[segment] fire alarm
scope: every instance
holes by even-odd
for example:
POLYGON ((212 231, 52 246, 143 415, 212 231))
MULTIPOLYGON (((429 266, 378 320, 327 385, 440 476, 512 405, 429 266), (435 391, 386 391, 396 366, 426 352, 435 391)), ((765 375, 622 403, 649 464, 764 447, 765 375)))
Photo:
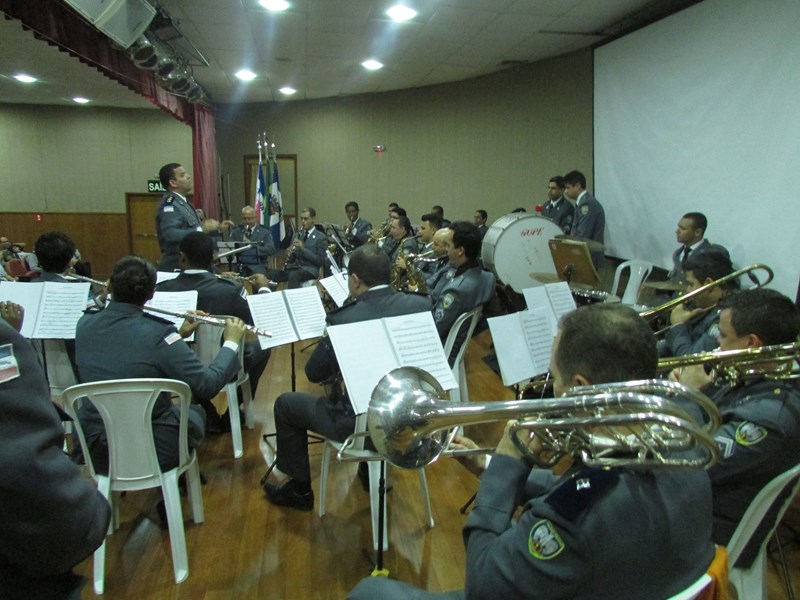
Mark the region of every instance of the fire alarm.
POLYGON ((373 151, 377 153, 381 153, 385 151, 386 150, 386 146, 384 145, 378 144, 380 145, 376 145, 373 147, 373 151))

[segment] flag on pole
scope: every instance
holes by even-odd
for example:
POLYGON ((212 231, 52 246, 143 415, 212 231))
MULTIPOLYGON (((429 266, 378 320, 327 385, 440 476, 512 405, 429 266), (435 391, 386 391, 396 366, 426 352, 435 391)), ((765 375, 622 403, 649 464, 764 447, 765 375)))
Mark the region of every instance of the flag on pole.
POLYGON ((262 159, 259 151, 259 158, 255 198, 254 205, 258 224, 262 225, 266 223, 267 219, 265 218, 266 206, 266 187, 262 159))
POLYGON ((280 248, 283 241, 286 237, 286 232, 283 219, 282 200, 280 191, 277 159, 275 159, 273 165, 271 181, 269 192, 269 227, 272 235, 275 248, 280 248))

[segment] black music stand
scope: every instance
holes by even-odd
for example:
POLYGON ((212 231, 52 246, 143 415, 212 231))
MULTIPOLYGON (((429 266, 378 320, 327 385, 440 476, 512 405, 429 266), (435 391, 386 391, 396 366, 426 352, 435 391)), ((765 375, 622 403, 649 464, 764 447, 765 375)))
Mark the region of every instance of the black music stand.
MULTIPOLYGON (((216 244, 217 255, 225 253, 235 249, 235 242, 227 241, 217 241, 216 244)), ((238 254, 233 254, 222 258, 219 262, 227 262, 228 268, 227 266, 228 271, 234 271, 233 265, 238 259, 238 254)))
POLYGON ((252 246, 238 254, 237 264, 239 273, 243 275, 250 275, 258 271, 254 270, 252 267, 261 267, 259 245, 255 242, 234 242, 236 248, 243 248, 248 246, 252 246), (244 270, 250 271, 247 273, 243 273, 244 270))
POLYGON ((559 279, 571 284, 582 284, 594 288, 598 287, 600 283, 600 278, 594 266, 587 243, 568 239, 551 239, 548 244, 559 279))

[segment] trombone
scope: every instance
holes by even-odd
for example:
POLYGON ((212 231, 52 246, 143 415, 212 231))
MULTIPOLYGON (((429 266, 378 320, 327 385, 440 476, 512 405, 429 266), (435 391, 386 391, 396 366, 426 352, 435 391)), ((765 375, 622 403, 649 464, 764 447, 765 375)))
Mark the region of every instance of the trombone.
POLYGON ((639 313, 640 317, 650 320, 666 312, 670 311, 678 305, 683 303, 713 288, 738 278, 746 273, 755 283, 756 288, 764 287, 770 283, 774 276, 773 270, 767 265, 760 263, 754 263, 744 268, 740 269, 691 291, 655 307, 643 311, 639 313), (765 281, 758 281, 751 273, 757 270, 762 270, 766 272, 767 276, 765 281))
POLYGON ((346 440, 337 455, 338 460, 351 460, 344 456, 358 437, 370 435, 378 452, 393 465, 407 469, 421 468, 432 463, 443 454, 458 426, 518 418, 510 432, 512 439, 522 453, 542 467, 551 467, 565 455, 577 456, 588 466, 616 467, 628 465, 705 467, 718 460, 718 450, 712 435, 720 423, 720 414, 713 402, 701 393, 676 382, 653 380, 634 381, 573 388, 570 396, 555 399, 461 404, 450 402, 439 384, 428 372, 412 367, 399 367, 385 375, 372 392, 367 415, 368 432, 355 433, 346 440), (526 429, 538 436, 544 452, 552 455, 547 459, 534 455, 515 433, 526 429))
POLYGON ((736 350, 705 352, 677 357, 662 358, 658 362, 658 372, 667 373, 677 368, 695 365, 701 365, 712 367, 720 377, 732 385, 738 384, 745 378, 757 375, 772 380, 800 379, 800 370, 796 362, 800 353, 800 340, 795 342, 736 350))
MULTIPOLYGON (((226 320, 220 317, 196 314, 188 312, 182 313, 161 308, 150 305, 145 305, 144 310, 180 318, 191 321, 196 321, 215 326, 222 327, 226 327, 226 320)), ((266 337, 272 337, 272 333, 254 326, 245 324, 245 330, 256 335, 266 337)))

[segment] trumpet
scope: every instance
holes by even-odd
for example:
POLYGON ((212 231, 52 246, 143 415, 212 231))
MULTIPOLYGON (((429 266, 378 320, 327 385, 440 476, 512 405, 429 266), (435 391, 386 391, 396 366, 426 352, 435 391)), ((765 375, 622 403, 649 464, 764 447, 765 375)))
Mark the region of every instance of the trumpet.
MULTIPOLYGON (((509 434, 520 451, 542 467, 551 467, 565 455, 578 457, 588 466, 615 467, 630 465, 696 467, 706 467, 718 460, 718 450, 712 435, 721 422, 719 411, 710 399, 698 392, 679 383, 657 380, 634 381, 573 388, 570 395, 558 399, 459 404, 450 402, 438 382, 427 372, 413 367, 399 367, 385 375, 372 392, 367 417, 369 434, 378 452, 393 465, 407 469, 421 468, 432 463, 442 455, 458 426, 518 418, 509 434), (552 455, 548 460, 533 454, 515 433, 520 430, 529 430, 539 438, 544 452, 552 455)), ((338 460, 350 460, 345 455, 356 439, 367 433, 356 433, 346 440, 337 456, 338 460)))
POLYGON ((732 385, 737 385, 745 378, 757 375, 773 380, 800 379, 800 370, 796 365, 800 348, 800 340, 795 342, 737 350, 706 352, 676 357, 663 358, 658 361, 658 372, 667 373, 677 368, 695 365, 712 366, 718 376, 732 385))
MULTIPOLYGON (((195 314, 187 312, 182 314, 178 312, 156 307, 151 305, 145 305, 144 310, 185 319, 191 321, 196 321, 215 326, 222 327, 226 327, 226 320, 220 317, 195 314)), ((268 331, 261 329, 251 325, 245 325, 245 330, 256 335, 266 337, 272 337, 272 333, 268 331)))
POLYGON ((673 299, 655 307, 645 310, 639 313, 641 317, 650 320, 666 312, 670 311, 678 305, 683 303, 713 288, 737 279, 746 273, 755 283, 757 288, 763 287, 769 284, 772 280, 774 276, 773 270, 769 266, 759 263, 755 263, 720 278, 683 295, 673 299), (766 272, 767 276, 766 280, 762 282, 756 279, 751 273, 757 270, 762 270, 766 272))

